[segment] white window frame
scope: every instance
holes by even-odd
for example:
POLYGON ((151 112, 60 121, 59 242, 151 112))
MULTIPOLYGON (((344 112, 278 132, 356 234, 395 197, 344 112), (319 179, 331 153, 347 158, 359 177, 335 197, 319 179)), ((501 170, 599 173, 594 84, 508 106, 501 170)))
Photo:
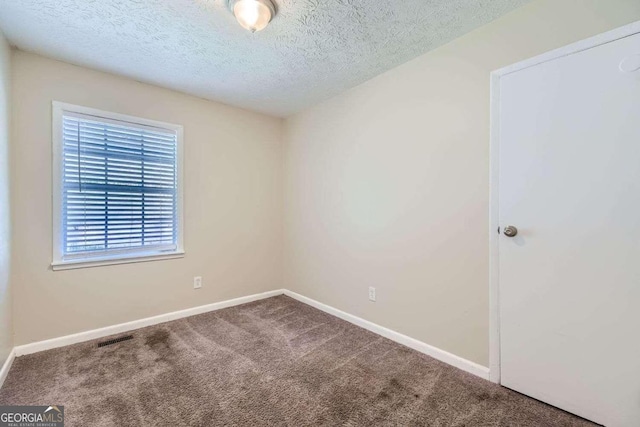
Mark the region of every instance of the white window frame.
POLYGON ((183 202, 184 198, 183 181, 183 126, 85 107, 61 102, 52 101, 52 131, 53 159, 52 170, 53 222, 52 226, 53 234, 52 247, 53 259, 51 265, 53 270, 62 270, 118 264, 182 258, 185 254, 184 247, 184 240, 183 202), (63 118, 65 112, 77 113, 112 120, 128 122, 138 125, 150 126, 176 132, 177 138, 176 179, 177 189, 176 208, 177 238, 175 251, 161 252, 150 250, 143 250, 134 253, 87 256, 79 258, 77 256, 65 258, 62 245, 63 239, 63 118))

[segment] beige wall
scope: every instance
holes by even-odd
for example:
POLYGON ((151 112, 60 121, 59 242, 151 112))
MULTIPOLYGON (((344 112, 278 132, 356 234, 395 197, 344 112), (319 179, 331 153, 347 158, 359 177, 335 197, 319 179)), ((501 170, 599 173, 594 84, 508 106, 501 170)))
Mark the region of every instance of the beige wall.
POLYGON ((106 326, 282 287, 282 200, 281 196, 282 120, 230 107, 107 74, 16 51, 13 57, 13 136, 12 150, 13 270, 16 345, 106 326), (184 184, 186 257, 181 259, 53 272, 50 267, 52 257, 51 100, 69 103, 184 125, 185 169, 184 184), (192 284, 195 275, 203 276, 203 288, 195 291, 192 284))
POLYGON ((10 221, 10 197, 9 174, 10 100, 11 49, 1 32, 0 35, 0 367, 13 347, 12 303, 10 283, 10 234, 11 230, 10 221))
POLYGON ((488 367, 489 177, 489 75, 490 71, 640 19, 640 2, 636 0, 545 0, 534 2, 486 26, 292 118, 286 120, 285 169, 285 285, 292 290, 410 336, 488 367), (367 287, 376 286, 378 302, 367 301, 367 287))

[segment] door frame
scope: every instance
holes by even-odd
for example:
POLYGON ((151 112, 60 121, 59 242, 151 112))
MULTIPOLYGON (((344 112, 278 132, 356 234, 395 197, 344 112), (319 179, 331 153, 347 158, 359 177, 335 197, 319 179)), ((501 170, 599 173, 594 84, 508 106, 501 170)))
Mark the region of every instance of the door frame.
POLYGON ((500 80, 503 76, 553 60, 580 52, 640 33, 640 20, 627 25, 540 55, 494 71, 490 74, 490 210, 489 214, 490 222, 489 226, 490 236, 489 300, 490 304, 490 355, 489 378, 491 382, 501 384, 499 298, 500 294, 499 277, 499 248, 500 236, 499 231, 499 152, 500 140, 499 136, 500 114, 500 80))

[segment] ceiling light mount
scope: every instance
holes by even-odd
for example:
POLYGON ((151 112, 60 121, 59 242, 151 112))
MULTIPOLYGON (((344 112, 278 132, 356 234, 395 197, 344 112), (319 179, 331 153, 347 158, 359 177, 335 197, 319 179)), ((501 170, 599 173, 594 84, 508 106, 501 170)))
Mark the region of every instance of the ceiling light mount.
POLYGON ((260 31, 266 27, 276 14, 276 8, 274 3, 270 0, 229 0, 229 7, 232 12, 241 26, 252 32, 260 31))

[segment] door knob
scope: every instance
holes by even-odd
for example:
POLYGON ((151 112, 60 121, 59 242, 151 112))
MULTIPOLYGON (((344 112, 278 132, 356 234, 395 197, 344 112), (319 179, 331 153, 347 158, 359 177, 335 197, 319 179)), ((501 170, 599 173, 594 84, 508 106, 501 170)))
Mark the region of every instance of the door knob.
POLYGON ((504 235, 508 237, 515 237, 518 233, 517 227, 509 225, 504 230, 504 235))

